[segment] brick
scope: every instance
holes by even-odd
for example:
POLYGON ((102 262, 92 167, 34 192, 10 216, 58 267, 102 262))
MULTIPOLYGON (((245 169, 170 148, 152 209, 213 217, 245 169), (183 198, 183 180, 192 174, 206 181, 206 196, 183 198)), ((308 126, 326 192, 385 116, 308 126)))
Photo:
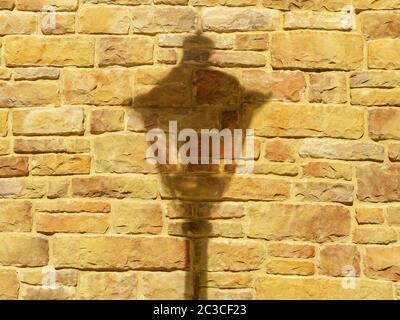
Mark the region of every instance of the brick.
POLYGON ((372 207, 373 208, 366 207, 356 208, 356 217, 358 224, 380 224, 384 223, 384 213, 382 208, 372 207))
POLYGON ((270 38, 269 34, 265 33, 244 33, 242 34, 237 34, 235 38, 235 49, 244 51, 247 50, 260 51, 264 51, 268 49, 269 47, 270 38))
POLYGON ((400 39, 379 39, 379 40, 368 41, 368 67, 371 69, 400 69, 400 39))
POLYGON ((146 152, 150 145, 146 140, 146 137, 141 134, 132 133, 128 134, 112 134, 102 137, 97 137, 94 141, 93 147, 95 167, 96 172, 103 173, 109 172, 112 173, 125 173, 129 172, 136 173, 141 172, 146 173, 151 172, 155 172, 155 167, 148 162, 146 158, 146 152))
POLYGON ((335 244, 330 244, 322 247, 320 253, 320 264, 319 266, 321 275, 325 275, 339 277, 343 277, 348 275, 346 270, 348 270, 350 266, 354 272, 354 276, 360 276, 360 253, 355 245, 335 244))
POLYGON ((19 34, 32 34, 36 32, 36 15, 32 13, 26 13, 6 12, 2 11, 0 14, 0 35, 19 34))
POLYGON ((204 49, 232 49, 234 45, 234 36, 227 34, 209 33, 205 32, 202 36, 188 36, 184 34, 176 34, 170 33, 164 34, 160 34, 158 43, 160 47, 168 47, 204 49))
POLYGON ((253 31, 276 30, 278 27, 279 19, 279 15, 278 11, 267 9, 257 9, 253 8, 249 9, 229 8, 207 8, 203 10, 202 21, 203 29, 207 31, 225 32, 234 31, 253 31))
POLYGON ((70 179, 56 179, 58 180, 53 180, 49 182, 47 194, 48 199, 55 199, 65 197, 67 197, 70 183, 70 179))
POLYGON ((107 105, 126 105, 131 103, 131 91, 129 79, 130 75, 129 71, 120 69, 108 69, 86 70, 73 69, 69 70, 65 70, 63 83, 64 89, 64 94, 66 102, 70 104, 84 104, 107 105))
POLYGON ((10 36, 5 38, 4 45, 4 56, 7 66, 93 66, 94 48, 94 39, 86 37, 70 36, 54 36, 50 37, 40 36, 10 36))
POLYGON ((176 236, 195 237, 214 237, 235 238, 239 238, 244 236, 243 229, 241 221, 194 221, 196 220, 190 221, 186 220, 184 221, 176 221, 168 223, 168 234, 176 236))
POLYGON ((78 29, 78 33, 101 34, 107 33, 110 34, 128 34, 130 28, 129 11, 122 7, 114 6, 105 6, 83 5, 79 10, 77 15, 78 29))
POLYGON ((127 38, 117 37, 100 38, 99 55, 99 65, 102 66, 118 65, 125 66, 132 66, 149 64, 153 64, 153 39, 146 37, 131 37, 127 38))
POLYGON ((164 273, 159 272, 145 273, 142 276, 142 286, 141 299, 148 300, 166 299, 171 300, 188 300, 193 299, 193 285, 191 274, 186 272, 176 271, 178 272, 164 273))
POLYGON ((313 262, 308 261, 304 261, 285 259, 272 259, 267 262, 266 267, 266 271, 268 274, 283 275, 301 275, 305 276, 309 275, 313 275, 315 271, 315 267, 313 262))
MULTIPOLYGON (((19 285, 18 276, 16 270, 3 269, 1 270, 0 271, 0 299, 3 300, 14 300, 18 299, 19 285)), ((0 4, 1 6, 1 1, 0 4)))
POLYGON ((151 2, 151 0, 85 0, 85 2, 87 2, 97 4, 101 4, 103 3, 108 4, 112 4, 131 5, 150 4, 151 2))
POLYGON ((326 162, 309 162, 303 166, 303 175, 306 177, 322 178, 337 179, 343 179, 348 181, 352 180, 352 175, 353 171, 351 165, 342 163, 326 162))
POLYGON ((289 194, 289 185, 286 181, 262 178, 238 177, 229 178, 212 176, 186 176, 172 175, 166 177, 162 180, 161 191, 161 197, 166 198, 191 199, 216 200, 242 199, 253 200, 282 200, 288 198, 289 194))
POLYGON ((355 89, 351 90, 351 103, 353 104, 371 106, 379 106, 394 105, 392 106, 400 105, 400 90, 396 89, 388 89, 362 88, 360 89, 355 89))
MULTIPOLYGON (((19 269, 19 278, 21 283, 33 285, 42 285, 44 275, 41 268, 37 269, 19 269)), ((55 270, 56 278, 56 285, 69 286, 77 286, 78 278, 78 270, 65 269, 63 270, 55 270)))
POLYGON ((383 161, 384 159, 384 147, 376 143, 372 143, 353 141, 348 141, 329 139, 306 139, 301 142, 299 148, 299 154, 301 157, 322 158, 326 159, 349 160, 364 161, 362 160, 383 161))
POLYGON ((0 198, 10 198, 17 199, 30 198, 34 199, 41 198, 45 195, 46 191, 46 183, 42 181, 33 179, 25 178, 20 179, 16 180, 11 178, 12 179, 4 179, 4 178, 0 180, 0 198))
POLYGON ((271 161, 284 162, 295 162, 297 157, 297 142, 290 140, 269 140, 264 143, 265 152, 264 155, 265 158, 271 161))
POLYGON ((40 81, 32 82, 23 81, 19 82, 0 82, 0 107, 29 107, 34 106, 55 105, 59 104, 59 89, 57 83, 53 81, 40 81), (38 92, 42 93, 39 95, 36 93, 38 92))
POLYGON ((26 135, 30 136, 37 135, 69 135, 73 134, 78 135, 83 134, 84 129, 83 125, 84 119, 83 108, 60 107, 58 108, 40 108, 20 110, 15 110, 13 113, 13 133, 16 135, 26 135))
POLYGON ((375 279, 381 279, 386 280, 399 281, 400 275, 399 277, 398 271, 400 263, 400 246, 394 246, 384 247, 380 246, 378 247, 367 247, 365 253, 364 259, 365 263, 365 274, 369 277, 375 279))
POLYGON ((310 69, 314 68, 332 70, 351 70, 360 68, 363 60, 363 42, 361 36, 354 34, 340 34, 316 31, 295 31, 286 33, 277 33, 272 36, 272 64, 274 68, 291 68, 310 69))
POLYGON ((256 299, 277 300, 283 299, 290 300, 382 300, 393 299, 392 286, 389 282, 379 282, 368 280, 356 280, 356 289, 352 290, 344 289, 342 280, 319 278, 315 279, 283 278, 261 277, 256 280, 255 288, 256 292, 256 299))
POLYGON ((193 205, 189 203, 185 203, 180 201, 172 201, 167 203, 166 207, 167 215, 170 219, 185 218, 213 219, 234 218, 242 218, 245 214, 245 206, 241 203, 232 202, 210 203, 198 203, 197 205, 193 205))
POLYGON ((1 9, 12 10, 14 7, 14 2, 16 1, 12 0, 0 0, 0 7, 1 9))
POLYGON ((107 132, 119 131, 123 131, 124 127, 124 110, 99 109, 101 110, 97 110, 92 111, 91 116, 91 133, 97 134, 107 132))
POLYGON ((263 243, 253 240, 238 240, 216 239, 212 239, 208 240, 200 240, 196 245, 197 260, 196 264, 200 270, 217 271, 247 271, 260 269, 261 266, 265 259, 265 247, 263 243))
POLYGON ((157 195, 157 184, 156 180, 147 176, 129 177, 119 177, 97 176, 85 178, 73 178, 72 181, 71 191, 74 196, 87 197, 110 197, 119 199, 126 198, 133 198, 154 199, 157 195))
POLYGON ((388 38, 398 38, 400 35, 400 14, 394 10, 394 12, 388 11, 372 11, 368 12, 364 12, 360 15, 361 19, 362 30, 365 35, 371 39, 388 38))
POLYGON ((387 221, 390 226, 396 226, 400 225, 400 208, 398 207, 391 207, 387 208, 387 221))
POLYGON ((161 206, 156 203, 130 201, 124 201, 115 203, 111 219, 111 224, 114 232, 124 234, 157 234, 161 233, 163 223, 161 206))
POLYGON ((35 11, 41 11, 44 6, 51 6, 55 7, 56 10, 65 11, 72 11, 76 9, 78 4, 78 0, 18 0, 16 6, 18 10, 35 11))
POLYGON ((258 96, 262 99, 268 98, 272 100, 289 101, 299 102, 303 95, 306 85, 304 76, 302 72, 294 71, 276 71, 268 72, 261 70, 251 70, 243 72, 243 85, 250 91, 257 87, 257 93, 262 93, 252 98, 251 94, 246 98, 257 100, 258 96))
POLYGON ((253 275, 246 272, 241 273, 241 272, 228 273, 226 272, 215 272, 206 274, 200 273, 199 280, 199 287, 210 287, 227 289, 238 288, 247 288, 251 287, 253 279, 253 275))
POLYGON ((352 184, 344 183, 317 182, 308 181, 306 182, 299 182, 294 185, 294 195, 296 199, 302 201, 331 202, 336 202, 346 204, 353 204, 353 195, 354 189, 352 184))
POLYGON ((1 111, 0 112, 0 134, 1 136, 5 136, 7 135, 8 125, 8 112, 7 110, 3 110, 1 111))
POLYGON ((184 61, 196 61, 202 63, 208 62, 215 66, 222 67, 262 67, 266 65, 266 60, 265 55, 261 53, 255 52, 241 51, 243 52, 235 51, 212 51, 207 59, 202 58, 206 56, 202 56, 200 52, 200 58, 197 57, 199 54, 198 52, 193 52, 195 56, 191 57, 188 53, 184 57, 184 61))
POLYGON ((35 210, 40 212, 57 213, 108 213, 111 211, 111 207, 109 203, 105 202, 97 201, 75 201, 61 201, 53 202, 55 201, 47 202, 37 202, 35 205, 35 210))
POLYGON ((248 209, 248 213, 250 218, 249 233, 248 235, 253 238, 261 238, 271 240, 281 240, 291 238, 291 239, 323 242, 350 235, 350 225, 351 221, 349 209, 338 205, 312 205, 306 204, 302 205, 280 204, 251 204, 248 209))
MULTIPOLYGON (((281 176, 297 176, 299 172, 298 168, 295 164, 281 163, 261 162, 257 162, 254 164, 254 168, 252 173, 257 174, 269 174, 281 176)), ((225 171, 230 172, 236 172, 236 168, 232 168, 232 170, 228 170, 225 167, 225 171)))
POLYGON ((76 292, 76 288, 72 287, 68 287, 60 286, 55 288, 51 288, 39 286, 31 286, 23 285, 20 290, 21 291, 20 296, 22 300, 74 300, 76 292))
POLYGON ((199 299, 204 300, 210 299, 211 300, 252 300, 254 299, 254 295, 252 290, 250 289, 233 289, 235 290, 229 289, 230 290, 222 289, 206 288, 202 288, 199 293, 199 299))
POLYGON ((44 153, 84 153, 90 151, 90 144, 88 139, 82 138, 60 138, 56 137, 50 138, 39 138, 16 138, 14 141, 14 152, 17 153, 27 154, 44 153))
POLYGON ((31 171, 32 175, 46 176, 59 175, 89 174, 90 172, 91 156, 87 155, 66 155, 60 154, 58 155, 36 155, 32 157, 32 166, 31 171))
POLYGON ((393 229, 382 227, 359 227, 353 231, 353 242, 357 243, 366 244, 389 244, 397 241, 397 232, 393 229))
POLYGON ((325 72, 323 73, 314 73, 310 74, 310 81, 309 98, 310 102, 319 103, 347 103, 347 82, 345 73, 339 73, 325 72))
POLYGON ((137 299, 137 288, 138 278, 136 274, 128 272, 121 273, 109 272, 83 272, 80 276, 80 299, 89 300, 133 300, 137 299))
POLYGON ((59 79, 60 72, 59 69, 53 68, 18 68, 14 69, 14 80, 55 80, 59 79))
POLYGON ((132 29, 133 33, 153 34, 158 33, 173 33, 194 31, 195 27, 196 19, 195 13, 193 9, 188 7, 157 7, 153 6, 151 7, 135 7, 132 11, 132 29))
POLYGON ((355 14, 353 17, 345 15, 341 12, 313 11, 292 11, 284 14, 284 29, 312 29, 335 30, 351 30, 355 28, 355 14))
POLYGON ((211 105, 215 106, 232 105, 238 103, 240 96, 240 85, 237 79, 229 74, 224 73, 216 70, 210 70, 200 69, 194 71, 193 81, 192 79, 195 100, 198 105, 211 105))
POLYGON ((262 4, 266 7, 285 10, 300 9, 318 10, 325 9, 331 11, 340 11, 346 6, 352 4, 352 0, 329 0, 319 1, 289 0, 262 0, 262 4))
POLYGON ((0 80, 10 80, 12 75, 12 73, 11 69, 4 68, 0 68, 0 80))
POLYGON ((178 54, 176 50, 175 49, 167 48, 160 48, 157 50, 156 57, 156 58, 159 63, 166 64, 176 64, 178 61, 178 54))
POLYGON ((48 242, 46 238, 37 235, 23 234, 2 233, 0 235, 1 243, 3 244, 0 248, 0 264, 8 266, 33 267, 42 266, 46 265, 48 261, 48 242))
POLYGON ((386 109, 374 109, 369 112, 368 120, 369 122, 369 136, 374 140, 382 140, 391 139, 400 140, 400 129, 398 125, 398 121, 400 117, 400 111, 394 108, 388 108, 386 109))
POLYGON ((54 267, 70 267, 88 270, 92 269, 99 270, 125 270, 129 269, 152 270, 161 270, 168 271, 185 269, 188 265, 188 242, 184 239, 160 237, 137 237, 115 236, 76 236, 56 235, 52 238, 53 252, 51 263, 54 267), (151 255, 147 254, 151 251, 151 255))
POLYGON ((354 3, 355 8, 358 9, 364 10, 369 9, 399 9, 400 7, 400 2, 397 0, 355 0, 354 3))
POLYGON ((11 150, 11 141, 7 139, 0 139, 0 155, 6 155, 10 154, 11 150))
POLYGON ((272 243, 268 245, 268 254, 275 257, 288 258, 303 258, 303 259, 315 257, 315 247, 311 245, 296 244, 292 244, 279 242, 280 243, 272 243))
MULTIPOLYGON (((256 135, 268 137, 330 137, 356 139, 363 136, 364 114, 362 110, 350 107, 310 105, 273 103, 269 103, 256 110, 255 114, 252 118, 247 120, 248 128, 253 128, 256 135)), ((252 105, 249 105, 250 111, 252 105)))
POLYGON ((3 202, 0 202, 0 232, 27 232, 31 231, 32 225, 32 204, 28 201, 17 202, 15 201, 7 201, 3 202))
MULTIPOLYGON (((215 6, 219 5, 234 6, 238 6, 236 7, 255 5, 257 4, 257 0, 193 0, 193 5, 196 6, 215 6)), ((160 0, 155 0, 158 1, 160 0)))
POLYGON ((396 164, 387 165, 371 164, 365 164, 357 168, 357 177, 358 189, 357 196, 359 200, 369 202, 385 202, 398 201, 400 198, 400 192, 397 187, 400 180, 400 166, 396 164))
POLYGON ((36 228, 37 232, 49 234, 56 233, 105 233, 108 228, 108 219, 107 215, 95 214, 43 214, 45 213, 36 215, 36 228))
POLYGON ((352 73, 350 77, 350 84, 351 88, 362 88, 366 87, 375 88, 373 87, 382 88, 395 88, 400 86, 400 71, 377 71, 371 70, 373 71, 361 71, 352 73))
POLYGON ((46 35, 55 35, 68 34, 75 33, 75 13, 55 13, 55 25, 47 22, 47 17, 46 13, 41 16, 41 21, 40 25, 42 33, 46 35))
POLYGON ((27 176, 29 173, 29 159, 28 157, 18 156, 12 156, 10 157, 0 157, 0 178, 15 177, 27 176))

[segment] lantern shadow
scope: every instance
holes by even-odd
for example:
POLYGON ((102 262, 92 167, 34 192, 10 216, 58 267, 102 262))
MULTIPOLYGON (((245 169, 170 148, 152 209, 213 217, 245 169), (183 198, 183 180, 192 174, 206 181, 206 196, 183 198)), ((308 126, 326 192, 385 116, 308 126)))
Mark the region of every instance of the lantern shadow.
MULTIPOLYGON (((244 132, 243 137, 257 108, 269 101, 270 95, 244 88, 239 81, 240 71, 223 72, 212 66, 217 58, 213 53, 214 43, 207 37, 200 35, 186 37, 183 43, 183 55, 179 64, 171 68, 164 75, 160 68, 146 67, 136 74, 134 107, 133 111, 134 125, 133 130, 147 132, 153 129, 160 129, 167 134, 171 134, 169 125, 172 120, 177 122, 177 131, 188 128, 198 132, 202 129, 240 129, 244 132)), ((210 238, 220 236, 219 231, 213 227, 213 223, 231 218, 221 205, 223 201, 236 200, 224 195, 238 169, 237 164, 204 164, 204 159, 198 159, 200 164, 158 164, 157 169, 161 186, 161 199, 167 201, 168 213, 168 234, 172 236, 185 237, 190 243, 188 267, 186 273, 184 298, 207 300, 208 274, 210 268, 208 264, 208 247, 210 238)), ((224 144, 222 140, 220 156, 224 157, 224 144)))

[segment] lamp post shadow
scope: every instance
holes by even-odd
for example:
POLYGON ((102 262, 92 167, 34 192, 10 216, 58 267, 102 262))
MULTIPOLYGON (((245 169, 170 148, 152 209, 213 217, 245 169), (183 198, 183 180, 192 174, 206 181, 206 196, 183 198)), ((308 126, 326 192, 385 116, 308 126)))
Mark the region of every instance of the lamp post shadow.
MULTIPOLYGON (((214 43, 207 37, 200 35, 186 37, 183 44, 183 57, 179 64, 171 69, 160 79, 160 72, 153 67, 145 68, 135 75, 135 98, 133 102, 135 117, 144 131, 155 129, 161 129, 168 134, 170 121, 177 121, 177 131, 188 128, 198 131, 202 129, 231 129, 244 129, 244 138, 255 109, 269 100, 269 96, 257 91, 245 89, 236 78, 235 71, 224 72, 212 67, 214 43)), ((161 183, 161 199, 168 201, 168 231, 169 235, 188 238, 190 243, 190 259, 185 281, 185 291, 183 296, 187 299, 204 300, 208 299, 207 288, 209 267, 208 262, 208 247, 210 238, 219 236, 217 231, 213 227, 213 220, 229 218, 229 213, 221 214, 217 212, 221 203, 232 199, 224 196, 224 192, 229 185, 232 177, 236 175, 237 164, 202 164, 200 157, 199 164, 157 164, 157 170, 161 183)), ((222 159, 224 144, 221 140, 222 159)))

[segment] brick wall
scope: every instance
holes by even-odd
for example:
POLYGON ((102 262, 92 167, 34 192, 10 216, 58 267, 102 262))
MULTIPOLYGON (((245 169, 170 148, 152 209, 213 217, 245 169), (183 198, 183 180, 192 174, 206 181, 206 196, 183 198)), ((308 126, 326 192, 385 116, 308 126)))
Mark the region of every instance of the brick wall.
POLYGON ((400 131, 400 1, 374 0, 0 0, 0 299, 198 299, 394 299, 400 297, 400 204, 400 131), (168 129, 168 121, 178 121, 178 128, 253 128, 256 133, 255 166, 252 174, 235 174, 235 165, 152 165, 146 161, 146 132, 153 128, 168 129), (47 283, 55 271, 55 282, 47 283))

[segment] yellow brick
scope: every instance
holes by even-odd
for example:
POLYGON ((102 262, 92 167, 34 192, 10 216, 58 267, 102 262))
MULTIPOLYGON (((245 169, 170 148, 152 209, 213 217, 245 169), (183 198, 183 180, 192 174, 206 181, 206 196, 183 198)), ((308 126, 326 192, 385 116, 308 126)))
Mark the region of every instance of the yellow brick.
POLYGON ((85 5, 80 8, 78 15, 78 32, 83 33, 90 33, 97 34, 101 33, 120 34, 128 34, 130 27, 130 22, 129 11, 122 7, 114 6, 105 6, 85 5))
POLYGON ((6 38, 4 42, 5 50, 4 55, 7 66, 92 66, 94 57, 94 39, 84 37, 70 36, 53 36, 49 37, 39 36, 11 36, 6 38))

